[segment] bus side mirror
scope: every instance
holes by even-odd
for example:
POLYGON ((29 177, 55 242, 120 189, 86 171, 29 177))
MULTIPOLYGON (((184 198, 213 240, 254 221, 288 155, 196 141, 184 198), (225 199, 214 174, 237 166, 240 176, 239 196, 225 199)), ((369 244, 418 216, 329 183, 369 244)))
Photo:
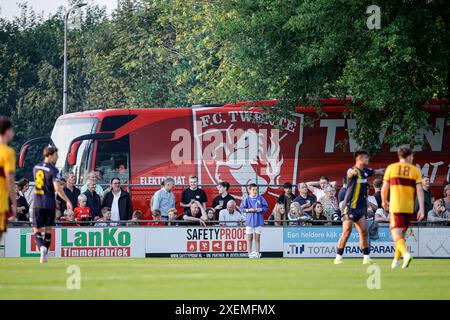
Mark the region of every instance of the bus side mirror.
POLYGON ((76 163, 77 158, 78 150, 80 146, 82 141, 75 141, 71 146, 70 151, 68 156, 68 160, 69 166, 74 166, 76 163))
POLYGON ((25 156, 30 146, 31 145, 24 145, 21 149, 20 153, 19 164, 19 168, 23 169, 24 163, 25 156))

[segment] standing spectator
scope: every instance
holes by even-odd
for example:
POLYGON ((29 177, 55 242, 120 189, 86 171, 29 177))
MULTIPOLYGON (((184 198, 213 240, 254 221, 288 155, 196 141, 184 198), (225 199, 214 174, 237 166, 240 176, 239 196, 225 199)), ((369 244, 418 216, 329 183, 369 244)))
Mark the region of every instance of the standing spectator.
POLYGON ((312 212, 313 204, 314 204, 316 200, 313 196, 309 195, 308 194, 308 188, 306 183, 300 183, 298 184, 299 192, 299 196, 295 198, 295 202, 299 203, 302 211, 306 216, 312 216, 312 212))
POLYGON ((249 258, 261 258, 260 249, 260 240, 264 217, 264 213, 268 210, 269 207, 264 197, 258 194, 258 186, 252 182, 248 187, 249 195, 242 201, 241 206, 241 212, 246 215, 246 229, 248 249, 249 258), (255 238, 255 251, 252 251, 253 237, 255 238))
POLYGON ((132 203, 130 195, 128 192, 121 189, 120 179, 116 177, 111 179, 110 187, 110 191, 105 194, 104 197, 102 206, 111 208, 111 221, 126 221, 131 219, 133 211, 132 203))
POLYGON ((228 201, 226 209, 221 210, 219 214, 219 221, 221 226, 237 226, 241 224, 244 220, 244 218, 236 209, 236 204, 235 200, 232 200, 228 201))
POLYGON ((100 196, 96 193, 96 182, 93 180, 88 180, 87 183, 87 189, 83 194, 86 196, 87 200, 87 207, 89 207, 91 211, 91 215, 93 220, 96 220, 102 216, 101 209, 102 208, 101 204, 101 200, 100 196))
POLYGON ((342 180, 343 185, 342 186, 338 193, 338 201, 339 203, 343 201, 344 201, 346 192, 347 192, 347 178, 345 175, 342 180))
MULTIPOLYGON (((429 189, 430 187, 430 179, 428 176, 424 175, 422 178, 422 186, 424 194, 424 205, 425 209, 424 212, 425 215, 424 220, 427 220, 427 216, 429 211, 433 210, 433 202, 434 200, 432 194, 429 189)), ((415 205, 415 212, 419 212, 419 203, 416 194, 415 205)))
MULTIPOLYGON (((78 205, 74 210, 74 215, 75 221, 91 221, 92 219, 91 210, 87 205, 87 198, 85 194, 81 194, 77 199, 78 205)), ((84 226, 87 224, 81 224, 84 226)))
POLYGON ((366 198, 367 204, 367 216, 369 217, 373 217, 377 209, 379 208, 378 205, 377 201, 375 197, 369 194, 370 192, 371 187, 368 183, 367 185, 367 200, 366 198))
MULTIPOLYGON (((373 181, 374 191, 374 196, 376 200, 378 209, 379 208, 382 208, 381 192, 382 184, 382 179, 378 178, 373 181)), ((339 201, 341 201, 340 199, 339 201)))
POLYGON ((66 210, 63 215, 59 219, 60 223, 61 222, 63 223, 61 225, 66 227, 69 226, 78 226, 78 224, 75 224, 74 212, 72 211, 66 210))
POLYGON ((98 219, 96 223, 95 224, 96 227, 103 227, 116 226, 116 224, 111 223, 111 212, 110 208, 106 207, 103 207, 101 211, 102 213, 102 218, 98 219))
POLYGON ((271 216, 275 226, 278 226, 285 225, 285 222, 281 222, 282 220, 286 220, 286 212, 285 207, 283 203, 276 203, 275 205, 271 216))
POLYGON ((287 216, 289 221, 291 221, 290 224, 291 225, 297 225, 302 215, 302 213, 300 205, 298 202, 293 202, 291 205, 287 216))
POLYGON ((434 201, 433 209, 429 211, 427 217, 427 221, 432 222, 440 222, 431 224, 429 225, 434 225, 434 226, 439 224, 442 225, 449 225, 450 223, 450 211, 448 211, 444 205, 444 201, 441 199, 434 201))
POLYGON ((17 198, 16 196, 17 208, 17 220, 20 221, 29 221, 29 205, 24 195, 28 189, 29 187, 29 181, 26 179, 21 179, 16 185, 16 190, 17 198))
POLYGON ((86 183, 81 187, 81 193, 85 193, 88 189, 88 182, 91 181, 95 184, 95 191, 97 195, 101 198, 102 198, 104 193, 103 188, 99 185, 97 185, 98 178, 100 175, 100 173, 96 173, 96 171, 91 171, 88 175, 86 183))
POLYGON ((232 200, 236 199, 228 193, 230 186, 229 182, 223 181, 218 183, 217 187, 219 195, 214 198, 212 204, 212 206, 215 210, 215 219, 217 220, 219 217, 220 211, 226 208, 227 208, 227 203, 232 200))
POLYGON ((206 209, 206 205, 207 199, 206 193, 201 189, 198 186, 198 177, 193 175, 192 174, 189 178, 189 188, 183 190, 181 200, 181 205, 184 209, 184 212, 188 211, 192 203, 196 201, 200 202, 204 209, 206 209))
POLYGON ((166 178, 162 184, 162 188, 156 192, 152 198, 151 207, 152 211, 157 209, 161 211, 161 218, 167 221, 169 209, 175 208, 175 199, 172 190, 174 188, 175 182, 173 178, 166 178))
POLYGON ((313 207, 313 210, 312 219, 316 221, 324 221, 328 220, 326 216, 323 213, 323 207, 322 203, 318 202, 316 202, 313 207))
POLYGON ((324 176, 322 176, 319 181, 315 181, 309 182, 306 183, 309 191, 313 193, 317 200, 323 197, 325 193, 324 188, 330 185, 332 186, 336 186, 336 181, 330 182, 328 177, 324 176))
POLYGON ((450 211, 450 184, 447 184, 444 189, 443 198, 444 199, 442 199, 445 205, 446 210, 449 211, 450 211))
POLYGON ((283 204, 284 206, 285 211, 286 213, 289 209, 292 202, 294 201, 295 197, 292 191, 292 183, 288 182, 285 182, 283 186, 284 191, 283 192, 279 197, 277 202, 283 204))
POLYGON ((317 201, 321 202, 323 207, 325 218, 326 216, 327 220, 332 220, 332 216, 339 211, 338 201, 335 195, 336 191, 334 187, 331 185, 326 185, 324 191, 324 196, 317 201))
POLYGON ((206 227, 206 225, 205 221, 207 220, 207 216, 206 211, 203 206, 199 201, 194 201, 188 210, 184 212, 183 216, 183 220, 187 222, 183 224, 185 225, 196 225, 200 224, 201 226, 206 227))
MULTIPOLYGON (((66 185, 63 189, 67 197, 68 197, 72 204, 74 204, 78 202, 78 197, 81 193, 80 189, 78 189, 75 185, 75 177, 74 173, 70 172, 67 175, 66 185)), ((62 216, 67 208, 67 205, 65 201, 58 195, 56 199, 56 204, 57 208, 60 212, 62 216)))

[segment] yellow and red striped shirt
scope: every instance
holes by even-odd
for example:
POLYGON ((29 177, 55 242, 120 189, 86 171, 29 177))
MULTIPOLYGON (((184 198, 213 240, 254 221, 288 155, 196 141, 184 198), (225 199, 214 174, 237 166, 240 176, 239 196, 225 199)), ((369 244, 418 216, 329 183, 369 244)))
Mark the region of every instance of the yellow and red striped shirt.
POLYGON ((406 163, 397 162, 388 166, 385 172, 384 180, 390 183, 389 210, 391 214, 414 214, 414 208, 416 185, 422 183, 422 175, 419 169, 414 165, 406 163))

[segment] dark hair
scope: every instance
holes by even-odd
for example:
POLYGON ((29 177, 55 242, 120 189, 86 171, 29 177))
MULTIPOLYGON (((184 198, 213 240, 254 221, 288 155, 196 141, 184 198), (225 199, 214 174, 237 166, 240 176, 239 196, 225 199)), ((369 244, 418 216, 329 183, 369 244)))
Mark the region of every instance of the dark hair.
POLYGON ((142 212, 138 210, 137 210, 133 212, 132 216, 136 218, 141 219, 142 217, 142 212))
POLYGON ((229 183, 225 181, 222 181, 217 184, 219 185, 226 188, 227 192, 229 190, 230 186, 230 184, 229 183))
POLYGON ((430 179, 431 178, 427 175, 423 175, 422 178, 422 179, 426 178, 430 179))
POLYGON ((112 184, 114 180, 118 180, 120 184, 120 178, 116 177, 114 177, 110 180, 110 184, 112 184))
POLYGON ((109 207, 103 207, 101 210, 102 214, 111 210, 111 208, 109 207))
POLYGON ((376 188, 381 188, 382 186, 382 179, 378 179, 380 178, 376 179, 373 181, 373 186, 376 188))
POLYGON ((6 117, 2 116, 0 116, 0 135, 4 135, 5 134, 7 130, 11 129, 13 127, 13 123, 12 120, 6 117))
POLYGON ((344 176, 342 179, 342 183, 345 184, 347 184, 347 176, 344 176))
POLYGON ((358 150, 354 153, 354 157, 355 159, 361 155, 365 155, 369 156, 369 153, 365 150, 358 150))
POLYGON ((195 175, 190 175, 189 177, 189 181, 191 179, 196 179, 198 182, 198 177, 195 175))
POLYGON ((291 182, 286 182, 285 184, 284 182, 283 188, 286 189, 291 189, 293 185, 292 184, 291 182))
POLYGON ((44 157, 52 156, 54 154, 58 152, 58 149, 56 147, 52 146, 48 146, 44 148, 43 153, 44 157))
POLYGON ((17 182, 17 185, 20 191, 22 191, 25 186, 29 184, 29 181, 25 178, 23 178, 17 182))
POLYGON ((248 185, 248 189, 254 188, 258 188, 257 184, 255 183, 251 183, 248 185))
POLYGON ((60 180, 61 182, 65 182, 66 183, 67 182, 65 178, 61 178, 60 180))
POLYGON ((398 157, 404 159, 405 159, 409 156, 413 154, 413 150, 412 149, 409 145, 405 144, 405 145, 400 146, 397 151, 398 157))
POLYGON ((321 176, 319 180, 325 180, 329 181, 329 178, 326 176, 321 176))
POLYGON ((161 215, 161 210, 157 209, 153 209, 155 210, 152 210, 152 214, 155 215, 161 215))

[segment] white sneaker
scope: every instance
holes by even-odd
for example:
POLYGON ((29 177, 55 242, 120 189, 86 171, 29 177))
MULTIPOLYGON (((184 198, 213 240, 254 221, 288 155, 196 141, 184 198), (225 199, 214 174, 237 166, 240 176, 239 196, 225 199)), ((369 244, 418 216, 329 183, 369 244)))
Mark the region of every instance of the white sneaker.
POLYGON ((256 256, 255 257, 259 259, 260 257, 261 259, 261 255, 262 256, 260 252, 256 252, 256 256))
POLYGON ((393 269, 397 268, 400 264, 400 261, 398 260, 393 259, 391 266, 392 270, 393 269))
POLYGON ((257 256, 256 257, 257 253, 254 251, 249 254, 249 258, 256 258, 257 256))
POLYGON ((402 269, 404 269, 408 268, 408 267, 413 259, 413 258, 412 254, 408 253, 407 253, 403 255, 403 262, 402 269))
POLYGON ((365 265, 372 264, 372 260, 371 260, 370 256, 365 257, 367 256, 363 257, 363 263, 361 264, 365 265))
POLYGON ((343 264, 343 257, 341 256, 336 256, 335 261, 334 259, 334 264, 337 265, 339 264, 343 264))
POLYGON ((41 246, 40 249, 40 263, 46 263, 48 262, 47 253, 47 248, 45 246, 41 246))

